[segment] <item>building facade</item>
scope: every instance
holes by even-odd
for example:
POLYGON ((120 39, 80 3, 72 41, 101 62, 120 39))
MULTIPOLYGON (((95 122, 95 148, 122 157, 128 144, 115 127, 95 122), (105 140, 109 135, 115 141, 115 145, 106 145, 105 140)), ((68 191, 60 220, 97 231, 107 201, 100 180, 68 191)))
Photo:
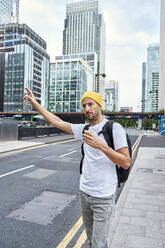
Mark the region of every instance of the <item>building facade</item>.
POLYGON ((1 100, 1 105, 2 111, 6 112, 15 111, 13 112, 26 111, 31 111, 32 107, 28 103, 27 101, 23 101, 23 96, 25 93, 25 86, 32 90, 37 100, 42 106, 47 107, 48 99, 48 92, 49 70, 49 57, 46 51, 46 42, 30 28, 24 24, 11 23, 13 24, 0 25, 0 47, 1 61, 2 63, 0 67, 2 72, 0 75, 0 86, 3 90, 3 101, 1 100))
POLYGON ((108 80, 110 81, 105 81, 105 87, 104 104, 104 109, 107 111, 119 111, 119 83, 117 81, 113 80, 108 80))
POLYGON ((19 0, 0 0, 0 24, 5 24, 14 22, 18 22, 19 18, 19 0))
POLYGON ((104 80, 100 81, 101 74, 105 74, 105 25, 104 21, 103 16, 99 10, 98 0, 90 0, 86 1, 83 1, 72 3, 67 4, 66 11, 66 18, 64 23, 63 40, 63 55, 72 54, 78 54, 96 52, 98 58, 96 72, 97 77, 96 78, 96 90, 101 93, 104 93, 99 91, 104 88, 100 84, 104 84, 104 80))
POLYGON ((57 60, 62 59, 66 60, 64 59, 73 59, 73 58, 75 59, 82 58, 91 68, 96 75, 97 59, 97 55, 94 51, 94 53, 86 53, 78 54, 68 55, 64 55, 56 56, 55 59, 57 60))
POLYGON ((145 112, 146 102, 146 89, 147 91, 146 85, 147 87, 146 82, 147 84, 146 79, 146 75, 147 77, 146 70, 146 64, 147 66, 146 62, 143 62, 142 65, 142 98, 141 103, 142 101, 141 107, 141 111, 144 112, 145 112))
POLYGON ((94 72, 89 66, 83 59, 79 57, 75 58, 75 56, 71 56, 63 59, 63 56, 57 56, 55 59, 55 63, 50 63, 50 75, 49 98, 49 111, 56 112, 80 112, 82 111, 80 99, 84 92, 93 89, 94 81, 94 72))
POLYGON ((160 65, 160 45, 158 44, 150 44, 147 50, 147 83, 146 106, 145 111, 148 112, 157 112, 158 110, 158 99, 159 83, 160 65))
POLYGON ((120 107, 120 112, 133 112, 133 107, 120 107))
POLYGON ((165 1, 163 0, 161 2, 161 12, 160 29, 160 74, 159 91, 159 110, 164 110, 164 114, 165 112, 165 34, 164 30, 165 18, 165 1))

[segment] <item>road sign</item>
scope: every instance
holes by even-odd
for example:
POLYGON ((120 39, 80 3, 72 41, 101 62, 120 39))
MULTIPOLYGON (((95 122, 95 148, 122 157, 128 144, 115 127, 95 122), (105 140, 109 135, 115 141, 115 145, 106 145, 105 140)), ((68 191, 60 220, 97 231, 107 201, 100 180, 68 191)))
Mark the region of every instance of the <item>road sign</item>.
POLYGON ((162 115, 161 118, 160 130, 160 134, 165 136, 165 115, 162 115))

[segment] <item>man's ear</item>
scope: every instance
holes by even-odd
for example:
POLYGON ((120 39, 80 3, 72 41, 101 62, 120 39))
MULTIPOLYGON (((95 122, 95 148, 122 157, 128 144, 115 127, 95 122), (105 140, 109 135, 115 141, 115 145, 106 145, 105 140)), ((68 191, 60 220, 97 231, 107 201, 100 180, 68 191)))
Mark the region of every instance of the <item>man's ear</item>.
POLYGON ((102 112, 102 108, 99 104, 100 112, 102 112))

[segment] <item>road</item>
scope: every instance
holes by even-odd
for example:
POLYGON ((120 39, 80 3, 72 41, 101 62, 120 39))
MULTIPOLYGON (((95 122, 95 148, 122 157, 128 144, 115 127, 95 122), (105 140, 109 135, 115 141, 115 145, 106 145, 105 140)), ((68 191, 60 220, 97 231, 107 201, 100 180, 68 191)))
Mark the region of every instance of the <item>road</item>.
MULTIPOLYGON (((65 248, 63 247, 71 248, 86 247, 81 218, 79 200, 79 192, 78 188, 79 182, 79 162, 81 157, 80 150, 80 140, 74 140, 60 143, 52 144, 37 148, 30 149, 25 151, 15 152, 11 154, 0 155, 0 200, 1 204, 0 213, 0 248, 51 248, 65 248)), ((137 136, 131 136, 132 144, 136 142, 137 136)))

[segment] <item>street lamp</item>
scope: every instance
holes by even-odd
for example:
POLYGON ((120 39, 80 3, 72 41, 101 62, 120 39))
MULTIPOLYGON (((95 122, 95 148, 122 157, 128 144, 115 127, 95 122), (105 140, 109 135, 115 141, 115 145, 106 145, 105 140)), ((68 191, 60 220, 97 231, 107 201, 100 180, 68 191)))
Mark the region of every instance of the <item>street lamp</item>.
POLYGON ((95 77, 103 76, 101 77, 105 78, 106 76, 106 74, 104 73, 97 74, 99 73, 95 74, 95 77))

